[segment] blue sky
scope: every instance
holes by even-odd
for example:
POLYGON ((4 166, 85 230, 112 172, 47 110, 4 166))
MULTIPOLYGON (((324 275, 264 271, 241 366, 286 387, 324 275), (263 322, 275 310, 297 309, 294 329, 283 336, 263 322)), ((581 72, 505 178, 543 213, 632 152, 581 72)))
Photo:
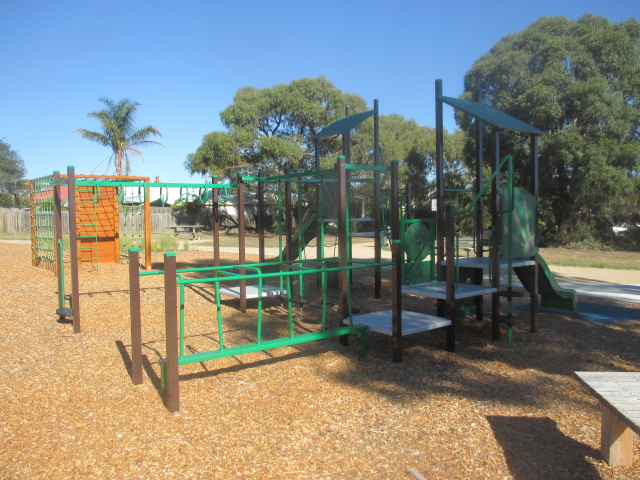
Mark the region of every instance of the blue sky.
MULTIPOLYGON (((0 57, 3 68, 0 77, 0 137, 18 151, 25 162, 29 179, 74 165, 78 173, 91 173, 100 162, 109 158, 110 150, 81 138, 75 128, 99 129, 99 124, 86 114, 102 108, 99 97, 129 98, 139 102, 137 126, 151 124, 161 131, 163 147, 144 148, 145 160, 133 159, 131 175, 157 176, 164 182, 189 180, 184 164, 187 155, 197 149, 206 133, 223 129, 218 114, 231 103, 238 88, 250 85, 260 89, 300 78, 324 75, 340 90, 359 94, 371 104, 378 98, 382 115, 397 113, 427 126, 434 126, 434 80, 443 79, 445 96, 458 96, 462 91, 464 73, 503 36, 520 31, 539 17, 563 15, 575 20, 586 12, 603 16, 614 22, 640 17, 639 0, 541 0, 527 3, 510 0, 460 0, 450 1, 406 0, 249 1, 186 0, 182 1, 112 0, 0 0, 0 57)), ((445 109, 445 125, 450 130, 455 127, 452 111, 445 109)), ((105 173, 106 160, 96 173, 105 173)))

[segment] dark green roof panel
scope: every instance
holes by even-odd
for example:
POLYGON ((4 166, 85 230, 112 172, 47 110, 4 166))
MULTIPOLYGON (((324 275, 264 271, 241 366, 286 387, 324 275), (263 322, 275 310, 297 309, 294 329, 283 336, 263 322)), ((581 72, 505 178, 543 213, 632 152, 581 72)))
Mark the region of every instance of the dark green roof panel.
POLYGON ((375 110, 364 112, 347 116, 340 119, 328 126, 324 128, 317 134, 312 137, 313 139, 342 134, 349 132, 375 113, 375 110))
POLYGON ((497 128, 514 130, 539 135, 545 135, 544 132, 489 105, 474 102, 462 99, 442 96, 441 98, 443 102, 471 116, 497 128))

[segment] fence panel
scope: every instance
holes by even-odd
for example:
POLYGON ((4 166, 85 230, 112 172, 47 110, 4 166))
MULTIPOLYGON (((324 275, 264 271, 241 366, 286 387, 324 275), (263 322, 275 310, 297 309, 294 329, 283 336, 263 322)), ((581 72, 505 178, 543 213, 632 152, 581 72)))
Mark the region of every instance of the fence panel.
POLYGON ((0 232, 5 233, 23 233, 27 234, 30 233, 30 210, 22 208, 0 208, 0 232))
MULTIPOLYGON (((197 213, 181 212, 175 212, 169 207, 155 207, 151 206, 151 230, 153 234, 172 233, 171 227, 178 225, 203 225, 210 230, 212 224, 212 214, 210 206, 197 213)), ((0 233, 17 233, 30 234, 30 210, 22 208, 0 208, 0 233)), ((220 212, 223 231, 234 232, 237 227, 237 214, 234 205, 223 205, 220 212)), ((124 224, 133 226, 133 231, 142 231, 143 225, 138 213, 134 214, 121 212, 120 217, 121 231, 124 224)), ((257 205, 245 205, 246 224, 248 229, 255 228, 255 218, 257 214, 257 205)), ((69 218, 68 211, 64 210, 62 215, 63 234, 69 234, 69 218)))

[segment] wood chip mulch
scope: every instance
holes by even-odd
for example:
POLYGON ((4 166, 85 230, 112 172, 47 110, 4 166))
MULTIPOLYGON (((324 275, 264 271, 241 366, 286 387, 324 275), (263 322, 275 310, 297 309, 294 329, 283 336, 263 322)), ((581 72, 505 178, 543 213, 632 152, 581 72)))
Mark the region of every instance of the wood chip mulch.
MULTIPOLYGON (((508 349, 506 339, 490 341, 490 323, 465 318, 458 331, 457 353, 446 352, 444 329, 406 337, 403 363, 391 363, 390 337, 368 333, 369 354, 360 359, 354 340, 347 347, 332 339, 181 367, 181 411, 168 414, 161 397, 158 360, 164 356, 163 290, 160 277, 142 279, 143 342, 146 360, 143 385, 133 386, 130 376, 129 302, 127 264, 100 265, 98 272, 84 264, 81 269, 82 333, 74 335, 70 324, 56 321, 56 279, 51 272, 31 266, 29 245, 1 243, 2 273, 0 360, 0 478, 5 479, 185 479, 409 479, 421 477, 435 479, 640 479, 640 442, 636 435, 633 468, 610 468, 599 456, 600 413, 598 404, 573 377, 574 370, 637 371, 640 366, 640 313, 635 321, 605 325, 558 314, 540 313, 538 334, 529 333, 526 321, 514 328, 514 348, 508 349)), ((187 349, 194 352, 217 348, 217 326, 210 288, 192 288, 187 291, 187 349)), ((223 311, 228 344, 238 344, 255 340, 255 302, 246 315, 239 313, 237 300, 224 300, 223 311)), ((359 271, 354 283, 354 303, 362 312, 388 309, 388 278, 382 299, 373 299, 372 272, 359 271)), ((295 317, 297 332, 317 330, 320 304, 314 287, 308 290, 310 300, 295 317)), ((277 300, 266 301, 265 337, 273 338, 287 331, 286 315, 277 300)), ((211 264, 211 252, 178 252, 178 266, 211 264)), ((410 298, 406 308, 432 313, 436 305, 410 298)), ((527 321, 529 312, 515 308, 516 315, 527 321)), ((330 322, 338 322, 335 306, 331 311, 330 322)))

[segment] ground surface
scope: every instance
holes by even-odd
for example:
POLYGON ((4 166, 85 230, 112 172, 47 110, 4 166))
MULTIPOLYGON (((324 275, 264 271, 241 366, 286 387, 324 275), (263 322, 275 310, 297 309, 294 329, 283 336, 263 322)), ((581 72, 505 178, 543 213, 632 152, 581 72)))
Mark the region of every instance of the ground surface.
MULTIPOLYGON (((1 243, 3 294, 0 298, 0 319, 4 333, 0 339, 0 479, 190 478, 305 479, 411 479, 410 468, 430 479, 640 479, 640 442, 636 436, 634 468, 610 468, 599 458, 599 405, 572 377, 575 370, 639 370, 640 312, 636 321, 610 325, 590 323, 564 315, 542 313, 537 334, 529 333, 526 324, 519 324, 514 331, 514 349, 507 349, 506 340, 490 341, 490 324, 464 319, 458 333, 457 353, 446 352, 443 330, 405 338, 404 362, 392 364, 389 338, 374 334, 368 336, 369 354, 359 359, 354 342, 346 348, 331 340, 181 367, 181 412, 168 414, 160 395, 158 359, 164 356, 163 291, 160 277, 142 279, 142 303, 146 364, 144 385, 133 386, 130 377, 129 295, 126 265, 101 265, 98 272, 85 265, 81 270, 82 333, 74 335, 70 324, 56 322, 56 283, 52 272, 30 266, 29 245, 1 243)), ((196 351, 217 347, 217 331, 210 289, 194 288, 187 292, 187 348, 196 351)), ((255 309, 245 316, 238 313, 236 301, 226 301, 223 307, 228 342, 250 342, 255 336, 255 309)), ((387 291, 381 300, 373 299, 371 274, 362 271, 355 280, 354 302, 363 312, 387 309, 387 291)), ((319 307, 313 290, 308 291, 310 302, 296 321, 298 332, 316 329, 319 307)), ((269 303, 265 336, 283 335, 287 325, 278 302, 269 303)), ((210 252, 180 252, 177 260, 184 266, 210 264, 210 252)), ((409 300, 407 308, 432 312, 435 305, 409 300)), ((529 314, 516 308, 516 315, 525 320, 529 314)), ((333 310, 329 321, 339 320, 333 310)), ((598 268, 600 280, 607 272, 598 268)))

